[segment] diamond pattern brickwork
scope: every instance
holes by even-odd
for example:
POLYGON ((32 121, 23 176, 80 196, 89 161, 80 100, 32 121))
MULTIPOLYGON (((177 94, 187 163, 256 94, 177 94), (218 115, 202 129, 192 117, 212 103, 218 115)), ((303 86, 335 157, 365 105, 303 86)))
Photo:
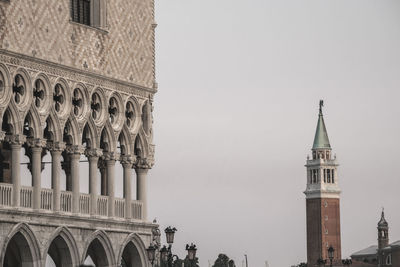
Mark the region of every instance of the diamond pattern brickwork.
POLYGON ((70 0, 10 0, 9 3, 0 1, 0 48, 21 54, 88 71, 148 88, 152 88, 155 83, 154 78, 154 5, 153 0, 106 0, 107 25, 103 30, 75 23, 70 22, 70 0))

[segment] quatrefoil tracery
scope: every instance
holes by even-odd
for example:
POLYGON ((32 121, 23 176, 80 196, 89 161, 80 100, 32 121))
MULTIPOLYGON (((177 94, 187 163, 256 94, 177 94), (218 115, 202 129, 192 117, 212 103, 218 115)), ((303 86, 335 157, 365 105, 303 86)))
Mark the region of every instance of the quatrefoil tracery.
POLYGON ((126 122, 128 127, 132 127, 134 123, 135 115, 134 111, 134 107, 133 103, 129 101, 126 105, 126 113, 125 111, 126 122))
POLYGON ((60 112, 62 107, 64 103, 64 94, 62 86, 60 84, 56 84, 54 93, 53 98, 53 99, 55 103, 55 108, 57 112, 60 112))
POLYGON ((35 81, 35 86, 33 89, 33 95, 35 99, 35 104, 37 108, 39 108, 43 105, 45 97, 45 88, 44 84, 42 80, 39 79, 35 81))
POLYGON ((92 116, 94 120, 98 120, 100 118, 101 108, 101 101, 100 96, 96 93, 95 92, 92 96, 91 107, 92 112, 92 116))
POLYGON ((111 124, 113 124, 117 121, 118 115, 118 106, 117 101, 113 96, 109 101, 109 106, 108 110, 110 118, 111 124))
POLYGON ((14 82, 12 86, 14 95, 14 99, 17 104, 20 104, 23 97, 24 97, 25 93, 25 85, 23 77, 19 74, 17 74, 14 79, 14 82))
POLYGON ((75 116, 79 116, 82 112, 83 102, 83 96, 81 91, 77 88, 75 88, 73 93, 72 104, 74 108, 73 111, 75 116))

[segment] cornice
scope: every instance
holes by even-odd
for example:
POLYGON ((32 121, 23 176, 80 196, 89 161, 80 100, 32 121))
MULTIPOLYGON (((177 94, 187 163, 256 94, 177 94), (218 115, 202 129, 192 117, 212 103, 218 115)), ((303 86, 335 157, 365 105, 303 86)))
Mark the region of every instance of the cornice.
POLYGON ((31 69, 61 77, 94 85, 96 86, 119 91, 140 96, 147 98, 151 95, 156 93, 157 89, 142 86, 124 81, 101 75, 92 71, 79 69, 68 66, 45 60, 21 54, 2 49, 0 49, 0 62, 2 62, 31 69))

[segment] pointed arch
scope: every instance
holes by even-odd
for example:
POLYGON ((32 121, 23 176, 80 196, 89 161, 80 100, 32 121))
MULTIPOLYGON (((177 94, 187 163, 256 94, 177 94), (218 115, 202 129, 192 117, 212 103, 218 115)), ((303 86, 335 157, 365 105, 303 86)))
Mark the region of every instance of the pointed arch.
POLYGON ((121 150, 121 154, 126 155, 133 155, 134 147, 133 146, 132 137, 130 133, 129 134, 129 130, 125 124, 124 125, 120 133, 118 139, 119 144, 120 142, 121 150))
POLYGON ((5 111, 2 118, 3 128, 6 127, 10 127, 9 133, 12 134, 21 134, 22 132, 23 125, 22 124, 23 121, 19 118, 19 114, 16 109, 14 105, 10 104, 5 111))
POLYGON ((82 139, 86 139, 88 147, 93 148, 99 148, 100 146, 100 139, 98 135, 96 130, 96 126, 92 118, 90 117, 83 128, 82 139))
POLYGON ((97 230, 90 235, 87 239, 88 240, 85 245, 81 260, 83 264, 87 256, 91 256, 93 260, 99 262, 95 265, 100 267, 113 266, 115 265, 115 258, 114 251, 112 247, 112 243, 106 233, 102 230, 97 230), (92 255, 95 249, 102 250, 101 253, 97 253, 94 260, 92 255))
POLYGON ((10 243, 14 237, 18 237, 22 242, 26 242, 27 248, 30 250, 22 250, 25 256, 31 257, 31 266, 36 267, 40 267, 40 259, 41 259, 39 243, 34 233, 30 227, 25 223, 19 223, 13 227, 5 239, 3 247, 0 256, 0 262, 3 267, 5 265, 4 262, 6 256, 7 248, 10 243), (17 236, 20 234, 22 236, 17 236))
MULTIPOLYGON (((43 129, 41 125, 41 120, 39 115, 36 109, 32 108, 26 113, 24 120, 24 125, 25 123, 25 121, 28 120, 29 128, 32 129, 32 136, 30 137, 38 138, 42 138, 43 136, 43 129)), ((24 126, 25 129, 25 125, 24 126)))
POLYGON ((81 135, 79 130, 79 126, 75 118, 74 119, 72 115, 67 121, 64 127, 63 136, 63 140, 66 144, 71 145, 80 145, 81 143, 81 135))
MULTIPOLYGON (((46 119, 47 127, 48 127, 47 131, 51 132, 53 136, 52 141, 57 142, 61 142, 63 139, 63 134, 61 125, 58 119, 56 113, 55 115, 54 111, 51 111, 49 115, 48 115, 46 119)), ((48 139, 45 132, 43 134, 46 139, 48 139)))
POLYGON ((63 245, 67 247, 69 252, 70 260, 69 258, 68 260, 68 255, 61 255, 62 258, 64 258, 64 262, 73 266, 75 266, 79 265, 79 251, 75 239, 70 231, 67 227, 62 226, 57 228, 50 238, 48 242, 45 247, 46 248, 44 251, 43 256, 44 262, 46 259, 46 255, 50 252, 48 251, 53 249, 51 247, 53 243, 53 242, 57 242, 55 246, 59 245, 58 246, 62 247, 63 245))
POLYGON ((137 253, 137 256, 139 256, 139 259, 136 259, 140 262, 134 262, 136 263, 132 266, 142 267, 146 267, 148 264, 146 253, 146 247, 143 241, 137 233, 131 233, 126 237, 119 250, 117 260, 118 260, 117 265, 122 263, 121 262, 122 258, 124 254, 125 249, 131 244, 132 244, 137 253))
POLYGON ((108 119, 102 130, 101 135, 100 144, 101 148, 105 149, 107 150, 105 151, 111 152, 116 151, 116 145, 117 141, 113 130, 110 122, 108 119), (105 148, 104 146, 106 141, 107 145, 107 147, 105 148))
POLYGON ((136 134, 134 145, 134 153, 137 157, 146 158, 148 157, 149 153, 149 146, 145 133, 143 129, 141 129, 137 135, 136 134))

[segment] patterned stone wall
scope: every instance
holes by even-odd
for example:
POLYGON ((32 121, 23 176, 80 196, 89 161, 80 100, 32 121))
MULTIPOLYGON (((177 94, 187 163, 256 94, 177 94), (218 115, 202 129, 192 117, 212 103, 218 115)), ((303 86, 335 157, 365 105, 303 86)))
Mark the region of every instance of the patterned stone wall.
POLYGON ((70 0, 0 0, 0 48, 9 51, 94 73, 150 89, 156 89, 154 66, 154 29, 156 25, 154 21, 154 0, 105 0, 106 6, 106 24, 102 29, 71 22, 70 17, 70 0))

